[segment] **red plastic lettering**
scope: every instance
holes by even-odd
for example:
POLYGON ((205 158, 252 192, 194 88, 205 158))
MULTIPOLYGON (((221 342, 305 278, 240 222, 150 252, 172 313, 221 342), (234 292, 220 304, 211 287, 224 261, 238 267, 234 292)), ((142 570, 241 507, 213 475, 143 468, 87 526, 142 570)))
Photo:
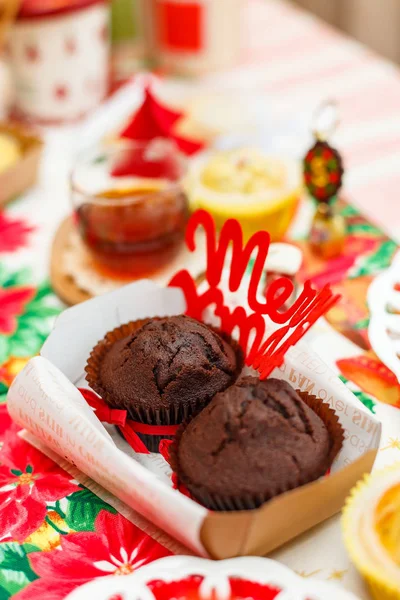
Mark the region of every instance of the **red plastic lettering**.
POLYGON ((268 377, 273 369, 282 365, 286 352, 301 339, 314 323, 338 301, 341 296, 333 294, 329 286, 325 286, 320 292, 313 288, 309 280, 305 282, 302 293, 287 310, 281 310, 293 292, 293 283, 285 276, 274 281, 266 291, 266 302, 259 302, 257 296, 270 244, 270 235, 263 231, 256 233, 243 247, 243 235, 239 222, 230 218, 222 228, 218 242, 217 241, 215 222, 208 212, 201 210, 193 214, 189 221, 186 233, 186 242, 190 252, 195 250, 195 235, 198 227, 203 227, 206 237, 207 264, 206 277, 209 287, 205 292, 199 294, 194 280, 187 270, 180 271, 171 280, 169 285, 179 287, 183 290, 187 306, 187 314, 202 321, 204 310, 211 306, 215 305, 215 315, 221 319, 221 329, 230 335, 239 329, 239 342, 246 355, 246 364, 253 367, 259 371, 261 380, 268 377), (237 307, 232 311, 225 305, 223 293, 219 286, 230 245, 232 249, 229 279, 229 288, 231 292, 237 291, 245 274, 252 255, 256 252, 248 289, 248 303, 252 313, 248 315, 243 307, 237 307), (268 315, 274 324, 283 326, 275 330, 265 341, 266 323, 264 315, 268 315), (254 338, 249 349, 251 335, 254 338))

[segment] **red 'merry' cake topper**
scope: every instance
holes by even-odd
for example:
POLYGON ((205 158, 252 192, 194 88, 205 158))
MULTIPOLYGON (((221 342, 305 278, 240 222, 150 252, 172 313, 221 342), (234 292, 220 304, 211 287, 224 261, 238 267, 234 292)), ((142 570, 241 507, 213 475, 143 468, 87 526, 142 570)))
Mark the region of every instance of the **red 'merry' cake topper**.
POLYGON ((259 371, 261 380, 267 378, 275 368, 281 366, 288 349, 299 341, 316 321, 330 309, 341 297, 333 293, 327 284, 320 292, 313 288, 310 281, 306 281, 302 292, 289 308, 284 309, 285 305, 293 293, 294 285, 287 277, 282 277, 272 282, 268 287, 265 294, 265 301, 260 302, 257 295, 270 245, 270 235, 264 231, 256 232, 244 246, 242 229, 238 221, 232 218, 226 221, 217 240, 215 223, 210 214, 202 209, 193 214, 189 221, 186 233, 186 243, 190 251, 195 251, 195 234, 198 227, 203 227, 206 235, 207 259, 206 277, 209 287, 204 293, 199 294, 194 279, 187 270, 181 270, 170 281, 169 286, 180 287, 183 291, 186 299, 188 315, 201 321, 205 308, 215 305, 215 313, 221 320, 221 329, 230 335, 237 326, 240 333, 239 342, 246 355, 246 364, 259 371), (243 307, 236 307, 232 310, 224 304, 224 296, 219 286, 229 245, 233 246, 229 280, 229 288, 232 293, 238 290, 253 252, 257 250, 248 290, 248 304, 252 312, 249 316, 243 307), (277 325, 281 326, 265 339, 266 332, 265 315, 277 325), (248 349, 249 338, 253 331, 254 339, 248 349))
POLYGON ((192 140, 179 136, 174 133, 174 127, 177 121, 184 116, 183 113, 174 110, 161 104, 152 92, 149 85, 145 87, 144 94, 144 101, 123 131, 121 132, 120 137, 132 140, 143 141, 150 141, 156 138, 167 138, 173 140, 181 151, 185 154, 191 155, 197 152, 203 148, 204 144, 198 141, 192 140))

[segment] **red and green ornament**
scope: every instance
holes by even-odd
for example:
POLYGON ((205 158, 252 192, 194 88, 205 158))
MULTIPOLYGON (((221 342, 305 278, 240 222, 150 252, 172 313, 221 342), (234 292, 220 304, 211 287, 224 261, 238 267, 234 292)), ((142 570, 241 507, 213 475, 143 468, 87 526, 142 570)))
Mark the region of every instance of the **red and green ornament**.
POLYGON ((336 103, 328 100, 319 107, 314 117, 313 128, 315 140, 314 144, 307 153, 303 161, 304 183, 311 197, 317 201, 317 207, 313 219, 309 235, 310 245, 313 252, 326 260, 330 260, 340 255, 343 251, 347 232, 346 221, 337 211, 335 205, 332 201, 336 196, 342 185, 343 167, 342 159, 338 151, 329 144, 327 140, 336 129, 338 124, 338 113, 336 103))
POLYGON ((317 139, 314 145, 307 153, 303 161, 304 171, 304 178, 305 184, 311 196, 319 202, 324 202, 328 203, 337 193, 341 187, 343 174, 343 165, 341 157, 338 151, 323 140, 317 139))

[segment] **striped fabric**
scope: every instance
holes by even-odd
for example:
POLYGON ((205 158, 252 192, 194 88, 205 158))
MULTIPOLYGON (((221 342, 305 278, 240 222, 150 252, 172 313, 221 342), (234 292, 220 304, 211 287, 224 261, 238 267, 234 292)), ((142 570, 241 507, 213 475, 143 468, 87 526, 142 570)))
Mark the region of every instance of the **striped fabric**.
POLYGON ((400 71, 395 66, 306 13, 286 2, 278 0, 248 0, 246 20, 248 44, 244 50, 242 64, 230 72, 218 77, 225 81, 242 82, 244 87, 266 95, 270 103, 279 105, 281 111, 303 113, 327 98, 335 98, 340 105, 341 125, 334 141, 344 155, 347 170, 344 191, 349 200, 396 239, 400 241, 400 204, 398 200, 400 180, 400 71))

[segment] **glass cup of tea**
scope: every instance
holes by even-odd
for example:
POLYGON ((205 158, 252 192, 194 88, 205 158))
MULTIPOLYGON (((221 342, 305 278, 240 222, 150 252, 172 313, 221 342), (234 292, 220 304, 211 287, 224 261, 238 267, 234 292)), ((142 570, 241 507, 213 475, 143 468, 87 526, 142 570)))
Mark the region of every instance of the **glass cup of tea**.
POLYGON ((182 247, 188 215, 188 204, 182 183, 187 167, 186 159, 173 142, 165 139, 155 139, 148 142, 117 141, 91 150, 79 159, 71 174, 70 185, 76 223, 81 238, 92 257, 95 266, 103 274, 109 277, 133 279, 150 276, 168 265, 176 256, 182 247))

